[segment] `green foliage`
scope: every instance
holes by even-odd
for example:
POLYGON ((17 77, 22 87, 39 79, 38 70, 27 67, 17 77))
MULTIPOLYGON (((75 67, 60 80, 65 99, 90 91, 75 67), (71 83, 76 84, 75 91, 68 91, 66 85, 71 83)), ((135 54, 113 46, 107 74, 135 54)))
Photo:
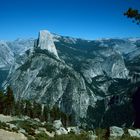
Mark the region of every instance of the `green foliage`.
POLYGON ((57 66, 55 65, 49 65, 47 68, 45 67, 40 70, 37 76, 38 77, 47 77, 45 76, 49 77, 53 77, 56 73, 54 72, 57 71, 57 66))
POLYGON ((23 113, 24 115, 24 102, 21 100, 19 100, 15 102, 15 106, 14 110, 15 114, 13 114, 20 117, 23 113))
POLYGON ((9 85, 7 88, 6 94, 4 94, 1 90, 0 93, 0 113, 8 115, 13 115, 14 113, 14 108, 15 102, 14 98, 13 91, 9 85))
POLYGON ((50 119, 50 112, 49 107, 45 106, 44 107, 44 108, 41 120, 44 121, 48 121, 49 123, 50 119))
POLYGON ((13 114, 14 103, 15 103, 13 91, 9 85, 7 88, 7 90, 5 102, 6 110, 6 114, 11 115, 13 114))
POLYGON ((132 117, 134 117, 133 113, 133 109, 131 103, 126 103, 122 105, 112 105, 106 112, 104 116, 104 120, 102 124, 102 127, 116 126, 120 126, 120 127, 124 124, 128 125, 125 127, 131 126, 133 122, 134 118, 132 117))
POLYGON ((123 14, 134 21, 132 22, 136 22, 139 26, 140 22, 140 15, 139 11, 135 9, 130 8, 123 14))
POLYGON ((130 137, 129 135, 125 135, 120 138, 116 138, 116 140, 140 140, 140 138, 134 137, 130 137))
POLYGON ((0 91, 0 113, 2 114, 4 110, 5 97, 2 91, 0 91))
POLYGON ((69 134, 65 135, 55 136, 56 137, 49 139, 52 140, 89 140, 88 136, 86 135, 88 134, 83 134, 85 133, 77 135, 75 134, 69 134))
POLYGON ((35 136, 35 140, 48 140, 49 138, 47 134, 45 133, 40 133, 35 136))
POLYGON ((54 131, 53 125, 50 123, 45 123, 43 127, 45 127, 47 131, 52 132, 54 131))
POLYGON ((58 107, 57 106, 53 106, 53 107, 50 112, 50 115, 53 120, 57 120, 60 119, 61 115, 61 113, 58 107))
POLYGON ((33 104, 33 118, 37 118, 41 119, 41 114, 42 116, 41 112, 42 114, 42 109, 41 104, 37 103, 34 101, 33 104))
POLYGON ((31 67, 31 64, 32 60, 29 60, 25 62, 19 69, 22 71, 27 71, 27 69, 31 67))
POLYGON ((21 128, 25 130, 26 131, 28 135, 30 135, 34 136, 35 134, 35 129, 39 129, 37 128, 42 127, 42 124, 36 121, 32 120, 25 120, 21 121, 23 120, 19 120, 17 121, 12 121, 9 123, 15 124, 19 130, 19 128, 21 128))
POLYGON ((97 128, 96 128, 95 132, 96 130, 97 139, 95 140, 139 140, 140 138, 132 137, 130 137, 130 135, 126 133, 121 137, 112 137, 110 136, 109 138, 109 132, 110 134, 109 129, 105 129, 97 128))
POLYGON ((52 137, 47 137, 49 136, 45 133, 41 133, 37 134, 33 137, 35 138, 29 137, 28 136, 28 140, 89 140, 88 135, 85 133, 80 134, 78 135, 74 134, 60 135, 61 136, 55 135, 57 136, 50 138, 52 137))
POLYGON ((90 126, 94 125, 93 126, 93 127, 98 126, 100 127, 101 120, 103 115, 105 111, 105 109, 104 100, 100 100, 102 101, 98 101, 96 105, 96 108, 94 108, 91 106, 88 107, 87 116, 88 114, 87 118, 87 122, 89 125, 90 126), (90 118, 93 118, 94 116, 94 122, 93 119, 90 118))
POLYGON ((14 115, 19 116, 19 117, 23 115, 25 116, 29 116, 31 118, 38 118, 42 121, 51 121, 51 122, 58 119, 62 119, 62 121, 66 124, 67 124, 69 116, 68 116, 64 113, 60 111, 60 109, 56 106, 55 106, 50 110, 47 105, 44 105, 44 110, 42 110, 42 106, 41 104, 34 101, 35 102, 28 100, 19 100, 15 102, 13 92, 11 88, 9 87, 8 86, 6 94, 0 91, 0 113, 2 113, 6 115, 14 115))
POLYGON ((109 128, 103 129, 99 128, 95 128, 97 129, 95 130, 98 137, 97 140, 109 140, 110 135, 110 131, 109 128))
POLYGON ((24 115, 26 115, 32 118, 33 118, 33 110, 31 102, 28 100, 25 101, 24 115))
POLYGON ((0 120, 0 129, 5 129, 9 127, 5 122, 1 122, 0 120))
POLYGON ((26 135, 27 139, 28 140, 34 140, 34 137, 29 135, 26 135))

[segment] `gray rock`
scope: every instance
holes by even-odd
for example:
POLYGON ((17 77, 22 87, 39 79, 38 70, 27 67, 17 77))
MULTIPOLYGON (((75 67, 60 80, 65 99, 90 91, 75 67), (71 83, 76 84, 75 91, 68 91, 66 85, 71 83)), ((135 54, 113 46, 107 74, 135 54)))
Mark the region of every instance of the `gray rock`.
POLYGON ((70 132, 71 134, 71 132, 75 134, 80 134, 81 131, 78 126, 74 126, 76 127, 68 127, 67 129, 69 134, 70 132))
POLYGON ((26 131, 25 130, 20 128, 18 131, 20 133, 26 134, 26 131))
POLYGON ((61 129, 59 128, 63 126, 61 120, 56 120, 53 122, 53 126, 55 129, 56 130, 61 129))
POLYGON ((0 41, 0 50, 1 48, 0 55, 0 69, 9 70, 12 65, 14 62, 14 54, 11 49, 10 49, 5 41, 0 41))
POLYGON ((45 50, 43 49, 50 51, 48 52, 52 53, 59 59, 57 51, 55 47, 55 46, 52 35, 49 31, 45 30, 41 30, 39 33, 39 35, 37 47, 43 50, 45 50))
POLYGON ((61 127, 55 131, 56 135, 64 135, 68 134, 68 131, 63 127, 61 127))
POLYGON ((110 136, 113 137, 120 137, 124 134, 124 130, 122 128, 114 126, 113 126, 111 127, 110 128, 110 136))
POLYGON ((135 137, 140 138, 140 129, 134 129, 136 130, 128 129, 128 132, 131 137, 135 137))
POLYGON ((34 118, 35 121, 39 122, 41 121, 37 118, 34 118))
POLYGON ((7 123, 5 124, 8 124, 11 130, 13 129, 17 129, 17 126, 13 124, 7 123))

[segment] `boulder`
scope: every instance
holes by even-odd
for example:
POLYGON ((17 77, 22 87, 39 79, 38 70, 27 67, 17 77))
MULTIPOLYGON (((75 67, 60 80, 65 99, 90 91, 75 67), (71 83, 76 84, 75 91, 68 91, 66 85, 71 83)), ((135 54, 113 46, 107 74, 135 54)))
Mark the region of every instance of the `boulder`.
POLYGON ((45 132, 47 130, 45 128, 41 127, 39 127, 38 130, 42 132, 45 132))
POLYGON ((17 126, 13 124, 7 123, 5 124, 9 125, 10 129, 17 129, 17 126))
POLYGON ((113 126, 111 127, 110 128, 110 136, 115 137, 120 137, 124 134, 124 130, 122 128, 114 126, 113 126))
POLYGON ((37 118, 34 118, 34 121, 39 122, 41 121, 37 118))
POLYGON ((64 135, 68 134, 68 132, 64 127, 60 127, 59 130, 56 130, 56 135, 64 135))
POLYGON ((80 130, 79 127, 75 126, 76 127, 68 127, 67 129, 69 134, 70 132, 71 134, 71 132, 76 134, 80 134, 80 130))
POLYGON ((6 116, 2 114, 0 114, 0 121, 3 122, 9 122, 14 120, 14 118, 10 116, 6 116))
POLYGON ((128 133, 131 137, 135 137, 140 138, 140 129, 134 129, 136 130, 128 129, 128 133))
POLYGON ((88 139, 91 140, 96 140, 98 138, 94 132, 92 131, 88 131, 88 139))
POLYGON ((61 120, 55 120, 53 123, 53 128, 54 126, 55 130, 59 130, 61 126, 62 127, 63 126, 61 120))
POLYGON ((17 131, 20 133, 26 134, 26 131, 25 130, 20 128, 21 129, 17 131))

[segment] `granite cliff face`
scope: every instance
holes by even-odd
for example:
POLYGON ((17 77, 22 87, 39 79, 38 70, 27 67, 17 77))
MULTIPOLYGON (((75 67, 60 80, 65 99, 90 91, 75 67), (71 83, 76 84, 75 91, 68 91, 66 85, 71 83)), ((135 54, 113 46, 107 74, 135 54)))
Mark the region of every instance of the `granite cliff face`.
POLYGON ((0 41, 0 50, 1 48, 0 55, 0 89, 1 87, 1 86, 4 81, 4 79, 5 81, 9 72, 9 70, 14 62, 14 55, 12 51, 8 46, 5 41, 0 41))
POLYGON ((0 53, 0 69, 9 69, 12 64, 14 61, 14 55, 10 48, 8 46, 5 41, 0 41, 0 46, 1 50, 0 53))
POLYGON ((49 50, 47 51, 53 54, 58 58, 59 58, 57 52, 57 50, 56 50, 52 35, 51 34, 50 32, 46 30, 43 30, 39 32, 39 36, 37 42, 37 48, 44 50, 49 50))
POLYGON ((37 40, 32 40, 29 48, 25 43, 26 50, 20 56, 16 56, 8 76, 6 85, 10 84, 14 91, 16 99, 24 98, 25 99, 35 100, 43 104, 47 104, 50 108, 56 105, 64 112, 73 116, 73 122, 79 124, 87 124, 88 127, 94 127, 114 125, 126 125, 130 126, 133 122, 131 101, 132 97, 131 90, 135 85, 139 83, 139 71, 132 68, 135 66, 139 69, 139 65, 138 64, 140 61, 138 53, 135 53, 135 57, 131 55, 139 49, 138 40, 122 39, 107 39, 91 41, 60 36, 55 34, 52 34, 48 31, 44 30, 40 32, 37 40), (131 81, 136 77, 134 82, 131 81), (130 50, 126 52, 125 49, 130 50))

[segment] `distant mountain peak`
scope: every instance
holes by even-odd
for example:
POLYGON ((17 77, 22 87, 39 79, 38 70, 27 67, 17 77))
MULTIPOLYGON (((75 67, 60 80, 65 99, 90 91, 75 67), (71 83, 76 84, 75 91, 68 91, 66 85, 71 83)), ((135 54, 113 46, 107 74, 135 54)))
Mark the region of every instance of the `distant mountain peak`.
POLYGON ((38 41, 37 47, 38 47, 43 50, 47 50, 51 53, 53 53, 59 60, 59 57, 54 43, 52 34, 47 30, 42 30, 39 32, 38 41))

